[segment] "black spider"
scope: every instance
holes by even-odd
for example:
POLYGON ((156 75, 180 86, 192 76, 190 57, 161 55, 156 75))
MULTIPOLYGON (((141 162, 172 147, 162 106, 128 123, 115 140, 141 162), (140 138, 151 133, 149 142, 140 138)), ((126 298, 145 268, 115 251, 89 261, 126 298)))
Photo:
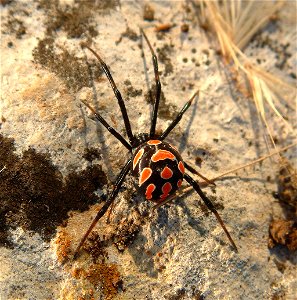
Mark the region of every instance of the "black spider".
POLYGON ((156 89, 155 100, 151 122, 150 134, 145 133, 133 135, 125 104, 107 66, 97 53, 89 47, 85 45, 97 58, 110 83, 119 104, 123 118, 129 142, 118 132, 105 121, 102 116, 98 113, 87 103, 82 101, 94 114, 97 120, 130 151, 131 155, 123 168, 117 178, 112 192, 107 200, 97 214, 89 228, 81 240, 74 253, 74 257, 76 257, 81 247, 92 230, 98 221, 106 212, 115 199, 127 174, 131 171, 132 175, 138 179, 139 192, 143 194, 147 200, 151 200, 160 204, 167 202, 168 196, 173 195, 181 185, 183 178, 194 188, 209 209, 213 212, 235 250, 237 251, 237 248, 222 220, 209 198, 204 194, 196 181, 189 175, 185 173, 185 168, 193 173, 201 176, 198 172, 183 161, 177 149, 172 146, 164 140, 179 122, 186 111, 190 106, 194 98, 198 95, 198 90, 183 107, 177 116, 163 133, 159 136, 155 134, 156 123, 161 91, 161 84, 159 79, 157 58, 151 45, 145 33, 142 29, 141 32, 149 46, 153 61, 156 89))

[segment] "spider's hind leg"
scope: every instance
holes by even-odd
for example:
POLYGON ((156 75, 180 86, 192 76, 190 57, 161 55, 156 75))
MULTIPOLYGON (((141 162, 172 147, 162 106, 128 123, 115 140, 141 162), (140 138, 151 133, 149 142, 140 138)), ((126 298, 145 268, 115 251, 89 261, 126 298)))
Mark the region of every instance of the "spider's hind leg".
POLYGON ((80 249, 91 232, 97 223, 106 212, 112 203, 114 202, 115 198, 118 194, 124 180, 131 168, 132 159, 129 159, 123 168, 118 176, 114 185, 114 188, 109 198, 98 212, 88 229, 81 240, 74 253, 74 259, 76 259, 78 255, 80 249))
POLYGON ((187 182, 192 186, 202 199, 210 211, 212 211, 223 229, 229 240, 236 252, 238 252, 237 246, 235 244, 223 221, 215 208, 213 204, 210 200, 203 192, 196 181, 190 176, 187 174, 185 174, 184 177, 187 182))
POLYGON ((214 181, 207 178, 191 166, 185 162, 184 161, 185 168, 189 170, 192 173, 198 176, 204 180, 207 184, 210 184, 215 186, 216 185, 214 181))

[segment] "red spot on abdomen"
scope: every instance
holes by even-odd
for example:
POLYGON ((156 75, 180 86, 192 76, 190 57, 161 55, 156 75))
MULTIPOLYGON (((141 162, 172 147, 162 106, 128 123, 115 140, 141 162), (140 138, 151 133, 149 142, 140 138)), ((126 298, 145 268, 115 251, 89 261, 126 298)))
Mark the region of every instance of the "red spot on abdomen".
POLYGON ((178 179, 177 185, 179 189, 182 184, 182 181, 184 180, 181 179, 179 181, 178 179))
POLYGON ((139 179, 139 186, 140 186, 147 180, 148 180, 152 173, 152 169, 150 168, 144 168, 141 173, 139 179))
POLYGON ((166 166, 161 172, 161 178, 166 179, 168 179, 172 177, 173 173, 173 172, 170 168, 166 166))
POLYGON ((160 198, 163 199, 165 199, 169 194, 172 189, 172 185, 168 182, 167 182, 163 185, 162 190, 163 193, 160 198))
POLYGON ((151 159, 153 162, 157 162, 161 160, 169 159, 173 160, 176 159, 175 155, 169 151, 165 150, 159 150, 154 154, 152 155, 151 159))
POLYGON ((185 173, 185 169, 184 165, 182 161, 181 160, 178 164, 178 167, 181 173, 184 174, 185 173))
POLYGON ((146 189, 146 191, 145 195, 147 200, 151 200, 152 198, 152 194, 156 187, 154 184, 149 184, 146 189))
POLYGON ((143 155, 144 151, 144 149, 140 149, 135 156, 133 160, 133 170, 134 170, 137 164, 143 155))
POLYGON ((161 144, 161 141, 159 140, 151 140, 147 141, 147 144, 150 145, 156 145, 161 144))

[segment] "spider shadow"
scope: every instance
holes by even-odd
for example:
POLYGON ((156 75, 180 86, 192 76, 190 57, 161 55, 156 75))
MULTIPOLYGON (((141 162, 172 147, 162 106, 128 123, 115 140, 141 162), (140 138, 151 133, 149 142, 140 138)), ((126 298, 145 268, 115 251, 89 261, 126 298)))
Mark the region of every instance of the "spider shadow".
POLYGON ((245 182, 257 182, 265 184, 266 183, 266 179, 257 177, 244 177, 236 175, 231 175, 229 176, 225 176, 221 178, 217 179, 216 183, 217 182, 223 182, 229 180, 236 179, 240 179, 240 181, 245 182))
POLYGON ((152 211, 152 203, 150 203, 146 200, 144 201, 141 196, 137 195, 133 201, 133 206, 135 205, 137 210, 141 211, 142 219, 142 225, 134 243, 127 248, 127 250, 133 259, 135 264, 138 268, 139 272, 144 273, 149 277, 153 278, 157 278, 159 273, 157 264, 155 259, 162 250, 171 237, 174 232, 178 232, 180 229, 180 224, 178 220, 175 220, 174 224, 170 223, 170 219, 168 209, 164 207, 159 208, 158 210, 152 211), (145 231, 142 229, 146 227, 145 231))
POLYGON ((185 150, 189 136, 191 127, 195 118, 195 117, 197 110, 197 105, 198 101, 197 98, 199 97, 196 97, 196 98, 193 104, 192 103, 193 109, 190 118, 190 119, 186 127, 183 132, 180 142, 179 148, 178 149, 180 153, 183 153, 184 149, 185 150))
MULTIPOLYGON (((160 264, 158 261, 158 254, 167 255, 171 256, 174 248, 167 246, 171 244, 172 238, 176 237, 182 226, 180 218, 186 217, 191 228, 192 228, 196 231, 198 236, 203 237, 207 236, 208 230, 200 224, 202 223, 194 217, 187 204, 185 203, 184 198, 188 196, 188 194, 182 196, 171 206, 176 205, 175 211, 171 210, 170 206, 166 205, 162 206, 153 212, 154 216, 152 216, 145 221, 149 226, 149 237, 148 232, 144 233, 141 229, 137 237, 137 244, 131 245, 128 249, 129 252, 140 272, 144 273, 151 278, 157 278, 160 271, 160 264), (177 207, 182 207, 182 213, 177 215, 177 207), (173 219, 170 215, 174 215, 173 219)), ((200 201, 199 205, 202 211, 206 209, 200 201)))
MULTIPOLYGON (((162 249, 168 249, 168 243, 172 237, 176 237, 181 230, 185 222, 180 219, 186 217, 188 225, 197 233, 197 238, 205 239, 206 238, 212 238, 219 244, 230 249, 232 252, 232 247, 225 238, 224 233, 220 236, 214 236, 209 233, 209 230, 204 223, 205 218, 212 218, 216 223, 216 219, 212 213, 203 202, 193 189, 182 195, 172 203, 162 206, 155 211, 156 216, 147 220, 150 224, 149 233, 140 232, 137 238, 137 246, 132 246, 128 248, 128 250, 138 267, 140 272, 146 273, 147 276, 157 278, 159 273, 156 261, 154 257, 158 257, 158 253, 163 253, 162 249), (187 203, 189 195, 192 195, 192 199, 191 206, 191 210, 187 203), (198 218, 193 212, 198 208, 201 212, 198 218), (153 246, 148 249, 145 245, 152 244, 153 239, 153 246), (176 213, 178 208, 182 208, 182 213, 176 213), (193 192, 195 197, 193 199, 193 192)), ((264 179, 256 178, 242 178, 240 179, 247 182, 256 180, 260 182, 264 182, 264 179)), ((221 181, 239 178, 237 176, 227 176, 219 180, 221 181)), ((171 257, 174 247, 169 254, 171 257)), ((217 207, 218 212, 220 213, 219 207, 217 207)), ((288 256, 290 254, 286 253, 284 255, 288 256)))
MULTIPOLYGON (((100 149, 106 149, 103 151, 101 151, 102 156, 103 160, 104 161, 109 174, 108 175, 112 177, 114 176, 110 162, 110 158, 109 151, 104 138, 100 138, 100 137, 104 137, 103 133, 102 126, 100 123, 95 121, 96 125, 97 139, 98 143, 102 143, 100 149)), ((95 111, 99 111, 98 102, 98 95, 96 90, 92 68, 87 59, 87 56, 84 49, 83 48, 84 57, 88 70, 90 84, 92 88, 93 96, 93 103, 95 111)), ((90 148, 89 147, 86 136, 87 135, 87 131, 86 126, 87 126, 85 117, 83 117, 84 119, 84 125, 85 129, 84 131, 85 135, 84 139, 86 148, 90 148)), ((84 116, 82 108, 80 108, 83 115, 84 116)))
POLYGON ((83 142, 84 140, 85 149, 86 149, 90 148, 88 147, 87 134, 87 123, 86 119, 87 119, 84 111, 81 104, 79 104, 80 113, 82 117, 83 123, 83 131, 82 129, 83 135, 83 142))
POLYGON ((195 192, 196 191, 193 191, 181 196, 177 199, 175 204, 183 209, 183 216, 186 216, 188 220, 188 224, 202 237, 206 236, 208 234, 208 230, 204 227, 198 219, 194 217, 186 202, 186 199, 189 195, 194 194, 198 197, 197 205, 193 205, 199 208, 203 213, 203 217, 206 211, 208 211, 207 207, 203 204, 201 199, 199 197, 195 192))
POLYGON ((141 33, 140 35, 141 55, 141 56, 143 59, 143 65, 145 77, 145 80, 148 93, 150 99, 150 103, 152 103, 152 105, 149 105, 150 113, 150 120, 152 119, 153 113, 153 102, 154 104, 152 92, 153 88, 150 88, 150 81, 148 73, 148 65, 146 57, 144 51, 143 35, 141 33))

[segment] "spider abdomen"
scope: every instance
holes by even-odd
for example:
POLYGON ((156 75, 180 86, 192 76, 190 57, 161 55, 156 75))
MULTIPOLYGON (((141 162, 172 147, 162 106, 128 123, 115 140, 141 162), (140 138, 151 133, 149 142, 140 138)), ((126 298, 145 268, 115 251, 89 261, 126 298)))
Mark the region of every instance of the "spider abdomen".
POLYGON ((181 186, 185 170, 181 156, 177 150, 172 146, 169 143, 158 140, 150 140, 137 147, 133 156, 132 174, 137 180, 137 184, 139 188, 139 192, 148 200, 159 202, 165 200, 170 195, 174 194, 179 188, 181 186))

